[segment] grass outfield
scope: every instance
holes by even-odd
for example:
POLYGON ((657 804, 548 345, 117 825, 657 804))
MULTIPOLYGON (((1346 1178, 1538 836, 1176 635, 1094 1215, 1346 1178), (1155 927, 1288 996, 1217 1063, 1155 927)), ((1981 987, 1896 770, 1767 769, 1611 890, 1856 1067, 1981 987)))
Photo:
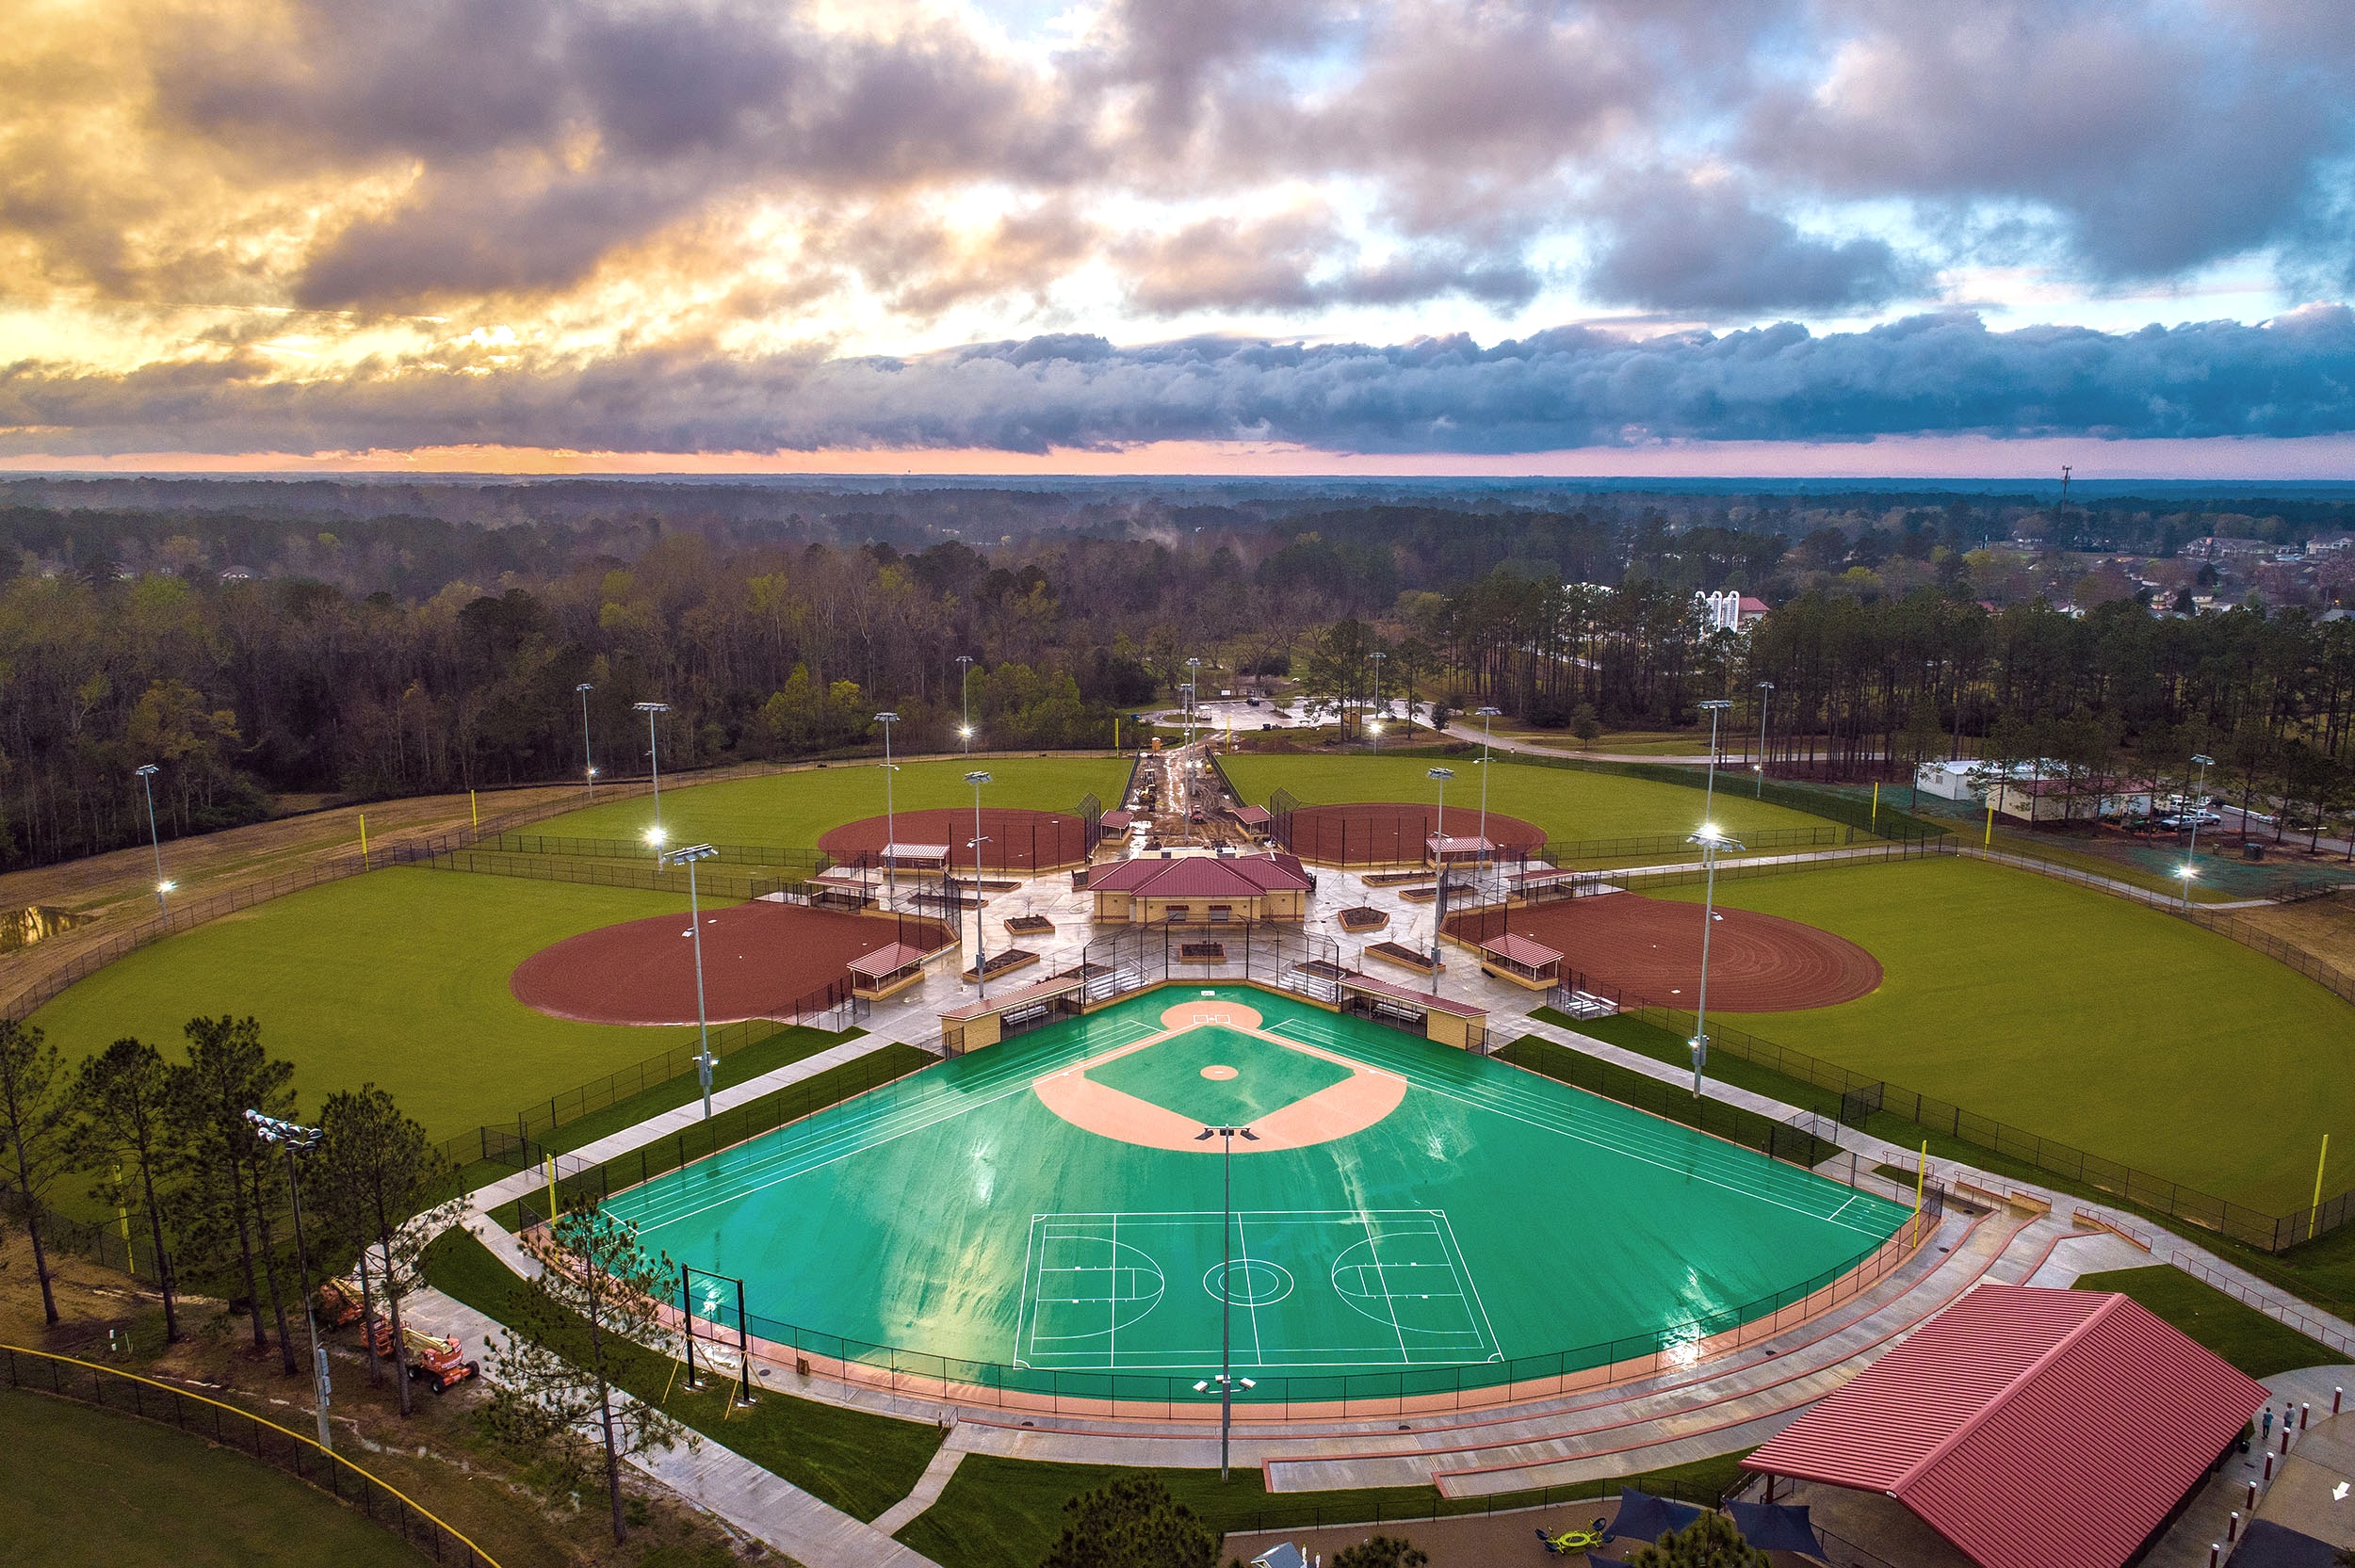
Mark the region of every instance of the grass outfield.
MULTIPOLYGON (((1870 996, 1831 1008, 1728 1019, 1761 1035, 2103 1156, 2271 1212, 2287 1212, 2311 1198, 2320 1138, 2330 1132, 2342 1150, 2355 1147, 2355 1081, 2339 1070, 2355 1029, 2355 1009, 2269 959, 2156 911, 2050 879, 1961 859, 1937 859, 1721 882, 1722 902, 1814 924, 1862 945, 1884 964, 1884 984, 1870 996)), ((2327 1192, 2355 1185, 2355 1165, 2341 1164, 2327 1192)), ((1697 886, 1666 895, 1697 901, 1697 886)))
MULTIPOLYGON (((1495 753, 1488 800, 1490 810, 1530 821, 1557 840, 1576 841, 1692 832, 1701 821, 1703 796, 1697 789, 1612 774, 1514 764, 1504 753, 1495 753)), ((1223 760, 1229 778, 1250 801, 1262 802, 1280 785, 1308 802, 1431 801, 1436 789, 1427 773, 1432 759, 1242 753, 1223 760)), ((1758 829, 1811 829, 1826 826, 1825 819, 1747 798, 1733 776, 1721 771, 1713 811, 1719 825, 1736 832, 1758 829)), ((1465 760, 1451 761, 1457 773, 1448 800, 1451 828, 1460 809, 1470 823, 1481 804, 1477 766, 1465 760)))
POLYGON ((547 945, 593 928, 685 908, 685 899, 663 894, 402 866, 352 878, 268 901, 134 952, 76 984, 34 1015, 70 1064, 123 1035, 138 1035, 177 1059, 190 1016, 227 1012, 259 1018, 269 1051, 293 1062, 303 1112, 315 1114, 325 1093, 372 1081, 385 1089, 437 1139, 512 1118, 518 1106, 637 1062, 691 1036, 691 1030, 590 1025, 558 1020, 525 1008, 507 989, 515 964, 547 945))
POLYGON ((0 1446, 8 1455, 7 1486, 0 1486, 0 1560, 64 1568, 122 1568, 134 1564, 171 1564, 177 1568, 247 1568, 256 1564, 303 1568, 414 1568, 424 1560, 396 1536, 324 1495, 257 1461, 148 1421, 19 1391, 0 1391, 0 1446))
POLYGON ((2123 1293, 2254 1379, 2298 1368, 2346 1364, 2348 1358, 2173 1267, 2160 1265, 2079 1276, 2071 1288, 2123 1293))
MULTIPOLYGON (((821 832, 837 825, 885 814, 883 775, 875 763, 849 763, 662 791, 662 816, 670 842, 813 848, 821 832)), ((973 767, 992 772, 994 782, 982 791, 984 805, 1064 812, 1091 792, 1110 810, 1117 809, 1131 768, 1127 759, 1099 757, 978 758, 973 767)), ((962 759, 901 763, 894 782, 894 808, 911 810, 971 805, 973 797, 962 759)), ((642 797, 578 810, 534 825, 526 832, 544 835, 638 840, 653 823, 653 803, 642 797)))

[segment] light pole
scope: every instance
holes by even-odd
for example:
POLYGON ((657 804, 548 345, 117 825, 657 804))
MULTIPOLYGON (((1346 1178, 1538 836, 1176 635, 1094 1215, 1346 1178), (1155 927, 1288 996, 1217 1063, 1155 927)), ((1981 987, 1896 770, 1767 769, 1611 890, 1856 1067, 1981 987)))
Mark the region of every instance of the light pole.
POLYGON ((1697 707, 1711 715, 1711 735, 1709 758, 1705 780, 1704 822, 1709 821, 1713 804, 1713 775, 1718 747, 1718 731, 1720 719, 1731 706, 1730 700, 1716 699, 1698 703, 1697 707))
POLYGON ((686 865, 690 874, 690 917, 696 981, 698 1018, 701 1043, 697 1063, 706 1120, 712 1115, 711 1092, 714 1059, 710 1052, 701 946, 699 906, 695 863, 717 855, 720 851, 708 843, 682 848, 667 856, 670 864, 686 865))
MULTIPOLYGON (((1235 1137, 1257 1142, 1257 1134, 1248 1126, 1205 1126, 1194 1140, 1203 1142, 1214 1138, 1223 1139, 1224 1184, 1222 1240, 1223 1257, 1219 1291, 1222 1306, 1222 1337, 1221 1370, 1215 1380, 1221 1394, 1221 1482, 1228 1479, 1232 1397, 1237 1381, 1231 1376, 1232 1218, 1231 1155, 1235 1137)), ((1206 1391, 1211 1380, 1195 1382, 1195 1392, 1206 1391)), ((1240 1384, 1246 1389, 1257 1385, 1248 1378, 1240 1384)))
POLYGON ((1483 752, 1480 759, 1482 790, 1479 832, 1481 843, 1480 854, 1484 862, 1487 856, 1487 845, 1486 830, 1488 793, 1490 747, 1490 725, 1494 717, 1500 716, 1502 710, 1493 706, 1484 706, 1475 711, 1478 716, 1483 718, 1483 752))
POLYGON ((322 1138, 322 1130, 270 1117, 250 1107, 244 1114, 258 1140, 284 1148, 298 1253, 300 1277, 312 1351, 315 1378, 315 1409, 320 1447, 332 1450, 332 1435, 327 1413, 332 1392, 328 1360, 316 1324, 316 1302, 309 1282, 306 1244, 302 1222, 296 1153, 315 1149, 322 1138))
POLYGON ((633 704, 636 711, 646 713, 649 729, 649 757, 651 772, 654 824, 647 836, 649 843, 656 850, 658 866, 661 863, 665 834, 661 820, 659 802, 658 749, 657 736, 657 717, 669 711, 669 704, 658 702, 641 702, 633 704))
POLYGON ((1375 719, 1370 726, 1373 752, 1378 752, 1383 721, 1388 718, 1381 700, 1381 666, 1388 654, 1377 649, 1369 655, 1372 669, 1372 677, 1375 719))
POLYGON ((1186 660, 1189 670, 1189 679, 1186 688, 1189 694, 1187 706, 1188 716, 1188 746, 1193 744, 1194 723, 1199 703, 1199 671, 1201 661, 1198 657, 1190 657, 1186 660))
MULTIPOLYGON (((2189 760, 2201 769, 2196 793, 2198 798, 2193 802, 2189 813, 2192 822, 2190 841, 2185 864, 2187 875, 2196 859, 2197 840, 2201 815, 2206 804, 2204 781, 2207 768, 2215 764, 2213 758, 2203 753, 2195 755, 2189 760)), ((2184 901, 2188 903, 2188 885, 2184 901)), ((2246 838, 2246 824, 2244 820, 2244 838, 2246 838)))
POLYGON ((1443 767, 1433 767, 1427 770, 1427 777, 1436 782, 1437 788, 1437 838, 1435 920, 1431 953, 1433 994, 1437 994, 1437 977, 1441 964, 1441 932, 1446 915, 1448 885, 1447 838, 1444 816, 1444 798, 1446 782, 1455 776, 1454 769, 1443 767))
POLYGON ((975 932, 975 971, 980 999, 986 1001, 985 939, 983 922, 982 874, 981 859, 983 842, 981 792, 983 786, 993 782, 989 771, 975 770, 966 773, 966 781, 973 786, 975 820, 974 838, 970 846, 973 856, 973 881, 976 896, 975 932))
POLYGON ((1759 754, 1754 768, 1756 779, 1755 798, 1762 800, 1763 767, 1766 755, 1767 735, 1767 718, 1771 704, 1771 698, 1776 687, 1772 681, 1757 682, 1757 688, 1761 693, 1759 754))
POLYGON ((1713 881, 1717 855, 1722 849, 1742 849, 1743 846, 1707 823, 1686 841, 1701 848, 1704 856, 1705 873, 1704 923, 1696 1032, 1690 1043, 1694 1072, 1693 1094, 1697 1098, 1701 1091, 1702 1072, 1707 1055, 1706 1012, 1710 943, 1713 919, 1713 881))
POLYGON ((154 850, 156 878, 155 890, 160 914, 168 913, 167 897, 173 884, 165 879, 160 854, 160 841, 153 801, 152 780, 160 770, 156 764, 141 765, 135 772, 142 784, 151 828, 151 841, 154 850))
POLYGON ((576 690, 580 700, 583 725, 584 746, 584 762, 586 787, 590 796, 593 798, 593 785, 596 770, 594 767, 588 703, 589 693, 593 689, 593 682, 577 684, 576 690))
POLYGON ((885 755, 883 766, 885 772, 886 800, 886 843, 884 855, 886 877, 886 903, 896 911, 896 821, 894 814, 893 774, 898 770, 891 759, 891 726, 901 719, 897 712, 888 710, 877 713, 874 720, 883 727, 885 755))
POLYGON ((961 718, 960 734, 966 756, 969 759, 970 744, 973 734, 969 711, 969 670, 975 659, 970 655, 959 655, 955 661, 961 666, 960 682, 961 718))
POLYGON ((2182 909, 2188 913, 2191 881, 2197 877, 2197 867, 2187 860, 2180 868, 2180 876, 2183 883, 2182 909))
POLYGON ((1183 713, 1186 729, 1186 749, 1172 765, 1173 792, 1185 824, 1186 842, 1193 843, 1192 816, 1191 809, 1193 780, 1191 768, 1184 764, 1193 743, 1194 725, 1193 709, 1196 687, 1191 681, 1180 686, 1183 702, 1183 713))

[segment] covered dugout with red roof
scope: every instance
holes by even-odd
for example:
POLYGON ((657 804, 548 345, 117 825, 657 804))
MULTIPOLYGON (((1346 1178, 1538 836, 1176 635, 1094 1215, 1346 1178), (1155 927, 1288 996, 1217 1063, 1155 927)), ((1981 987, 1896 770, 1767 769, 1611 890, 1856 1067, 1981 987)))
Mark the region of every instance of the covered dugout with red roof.
POLYGON ((2266 1389, 2124 1295, 1983 1284, 1746 1458, 1746 1469, 1890 1496, 1984 1568, 2117 1568, 2134 1559, 2226 1451, 2267 1397, 2266 1389))

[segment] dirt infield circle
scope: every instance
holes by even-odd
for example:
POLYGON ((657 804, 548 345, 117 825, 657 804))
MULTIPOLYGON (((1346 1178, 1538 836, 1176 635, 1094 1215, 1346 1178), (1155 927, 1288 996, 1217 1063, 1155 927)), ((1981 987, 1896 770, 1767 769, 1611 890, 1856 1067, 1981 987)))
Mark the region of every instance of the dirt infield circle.
MULTIPOLYGON (((1163 1010, 1161 1032, 1032 1080, 1032 1091, 1047 1107, 1068 1123, 1114 1140, 1169 1152, 1223 1155, 1226 1146, 1201 1139, 1202 1123, 1090 1078, 1087 1071, 1204 1026, 1216 1026, 1253 1035, 1277 1047, 1315 1057, 1348 1069, 1350 1076, 1251 1121, 1255 1140, 1232 1148, 1232 1154, 1244 1155, 1300 1149, 1351 1136, 1385 1119, 1404 1102, 1406 1079, 1326 1049, 1262 1030, 1263 1015, 1254 1008, 1222 999, 1212 1002, 1183 1002, 1163 1010)), ((1222 1070, 1214 1067, 1202 1074, 1208 1078, 1222 1070)))
MULTIPOLYGON (((757 900, 703 913, 703 955, 706 1014, 712 1024, 786 1015, 796 1002, 847 975, 847 961, 901 940, 901 922, 757 900)), ((548 1015, 577 1022, 650 1026, 692 1025, 697 1021, 693 940, 688 915, 682 912, 602 928, 557 943, 527 958, 510 976, 510 992, 525 1005, 548 1015)), ((912 943, 928 947, 947 938, 934 923, 910 921, 905 928, 912 943)))
MULTIPOLYGON (((1086 819, 1074 813, 984 807, 981 813, 983 870, 1045 871, 1084 865, 1089 855, 1086 819)), ((952 866, 972 867, 975 817, 970 809, 947 808, 899 812, 893 819, 876 816, 838 826, 820 834, 819 848, 842 862, 856 865, 861 855, 876 856, 894 836, 900 845, 948 845, 952 866)))
MULTIPOLYGON (((1302 859, 1332 865, 1378 865, 1419 862, 1426 856, 1426 840, 1439 827, 1437 805, 1401 802, 1355 802, 1300 807, 1289 814, 1289 850, 1302 859)), ((1493 812, 1486 815, 1486 835, 1504 854, 1538 850, 1546 840, 1545 832, 1523 820, 1493 812)), ((1459 801, 1447 811, 1444 823, 1451 836, 1472 837, 1480 832, 1482 819, 1476 802, 1469 807, 1459 801)))
MULTIPOLYGON (((1702 906, 1621 892, 1585 897, 1511 911, 1510 933, 1532 938, 1565 954, 1565 965, 1616 990, 1626 998, 1691 1010, 1697 999, 1702 928, 1702 906)), ((1860 998, 1878 988, 1882 968, 1869 951, 1833 933, 1793 920, 1739 909, 1719 908, 1710 941, 1710 1005, 1713 1011, 1772 1012, 1826 1007, 1860 998)))

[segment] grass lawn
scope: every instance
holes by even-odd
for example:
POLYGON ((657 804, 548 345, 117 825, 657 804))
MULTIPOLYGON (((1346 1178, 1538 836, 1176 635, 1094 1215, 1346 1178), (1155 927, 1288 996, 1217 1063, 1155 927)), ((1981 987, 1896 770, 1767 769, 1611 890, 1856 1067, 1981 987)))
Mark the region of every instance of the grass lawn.
MULTIPOLYGON (((670 842, 810 848, 830 827, 885 814, 883 776, 876 763, 849 763, 662 791, 662 815, 670 842)), ((1110 810, 1118 808, 1131 765, 1125 757, 978 758, 973 767, 991 772, 994 782, 982 790, 984 805, 1065 812, 1091 792, 1110 810)), ((908 810, 972 805, 972 787, 965 783, 966 765, 961 759, 901 763, 893 784, 894 807, 908 810)), ((653 822, 653 803, 642 797, 578 810, 534 825, 526 832, 544 835, 638 840, 653 822)))
POLYGON ((305 1568, 331 1561, 340 1568, 414 1568, 424 1560, 395 1534, 267 1464, 153 1422, 12 1389, 0 1392, 0 1445, 8 1453, 8 1484, 0 1487, 0 1560, 61 1568, 121 1568, 132 1564, 171 1564, 175 1568, 248 1568, 256 1564, 305 1568))
MULTIPOLYGON (((702 1091, 698 1075, 691 1069, 604 1107, 564 1123, 537 1140, 545 1150, 560 1154, 590 1143, 699 1098, 702 1091)), ((712 1089, 716 1093, 865 1034, 858 1028, 837 1033, 792 1026, 720 1059, 713 1069, 712 1089)))
POLYGON ((2175 1268, 2162 1265, 2080 1276, 2072 1288, 2123 1293, 2254 1379, 2305 1366, 2347 1364, 2349 1359, 2175 1268))
POLYGON ((70 1064, 125 1034, 144 1039, 176 1059, 190 1016, 225 1013, 257 1017, 269 1051, 293 1062, 303 1113, 315 1114, 325 1093, 375 1081, 438 1139, 512 1119, 518 1106, 637 1062, 691 1036, 692 1030, 590 1025, 557 1020, 522 1006, 508 990, 509 974, 524 958, 557 940, 609 924, 685 908, 685 899, 664 894, 399 866, 280 897, 145 947, 94 973, 34 1015, 70 1064))
MULTIPOLYGON (((1827 929, 1866 947, 1884 964, 1884 983, 1869 996, 1832 1008, 1729 1019, 1758 1034, 2076 1146, 2271 1212, 2286 1212, 2310 1198, 2321 1136, 2355 1142, 2355 1081, 2337 1069, 2355 1030, 2355 1009, 2268 959, 2163 913, 2049 879, 1964 860, 1941 859, 1807 872, 1720 884, 1720 900, 1827 929)), ((2326 1191, 2343 1189, 2355 1170, 2344 1167, 2326 1191)), ((1697 900, 1697 886, 1666 896, 1697 900)))
MULTIPOLYGON (((694 1393, 671 1381, 675 1362, 634 1348, 618 1380, 629 1393, 656 1402, 685 1424, 830 1504, 863 1520, 872 1518, 911 1492, 943 1438, 939 1428, 766 1391, 750 1411, 727 1412, 725 1393, 710 1382, 694 1393)), ((426 1253, 425 1270, 433 1286, 496 1319, 509 1317, 523 1285, 477 1238, 458 1228, 437 1237, 426 1253)))
MULTIPOLYGON (((1698 789, 1612 774, 1514 764, 1506 754, 1496 753, 1489 786, 1489 809, 1534 823, 1555 840, 1574 841, 1691 832, 1700 823, 1704 797, 1698 789)), ((1435 799, 1429 759, 1242 753, 1224 760, 1228 776, 1248 800, 1261 803, 1279 785, 1313 804, 1366 800, 1430 801, 1435 799)), ((1812 829, 1826 826, 1825 819, 1746 797, 1737 781, 1721 771, 1713 811, 1719 825, 1738 833, 1752 829, 1812 829)), ((1459 760, 1449 801, 1451 827, 1459 809, 1470 823, 1480 808, 1478 768, 1459 760)))
MULTIPOLYGON (((1212 1530, 1220 1533, 1476 1512, 1616 1495, 1624 1484, 1693 1500, 1713 1500, 1740 1479, 1739 1452, 1638 1477, 1617 1478, 1542 1493, 1449 1502, 1431 1487, 1398 1487, 1339 1492, 1268 1494, 1259 1471, 1242 1465, 1222 1484, 1215 1469, 1157 1469, 1149 1472, 1212 1530)), ((897 1540, 948 1568, 1031 1568, 1044 1560, 1063 1528, 1064 1502, 1135 1469, 1106 1465, 1037 1463, 973 1453, 962 1463, 938 1502, 900 1531, 897 1540)))

